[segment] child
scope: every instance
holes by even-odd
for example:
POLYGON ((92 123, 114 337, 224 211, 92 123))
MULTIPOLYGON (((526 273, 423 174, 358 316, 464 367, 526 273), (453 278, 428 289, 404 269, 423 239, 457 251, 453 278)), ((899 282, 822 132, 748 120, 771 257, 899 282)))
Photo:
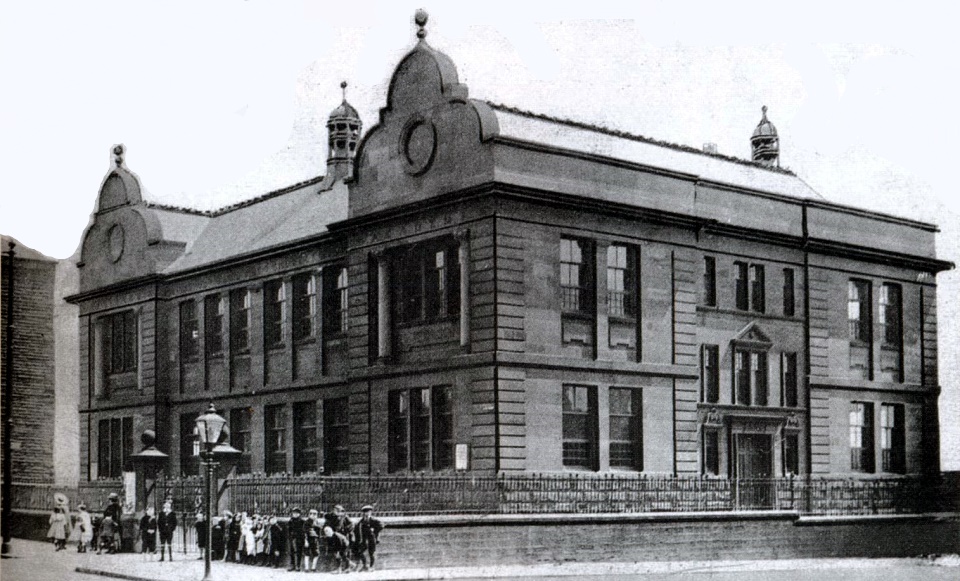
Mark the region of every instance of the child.
POLYGON ((379 535, 384 526, 380 520, 372 517, 373 507, 370 505, 366 505, 361 508, 361 520, 355 525, 354 534, 355 543, 354 550, 355 557, 363 564, 362 569, 365 571, 374 569, 376 548, 379 541, 379 535))
POLYGON ((140 521, 141 545, 141 552, 145 553, 156 554, 156 545, 157 519, 155 515, 155 511, 153 507, 148 507, 140 521))
POLYGON ((269 521, 270 527, 270 559, 272 567, 277 568, 282 565, 286 549, 286 534, 283 526, 275 516, 271 516, 269 521))
POLYGON ((350 542, 345 535, 334 531, 331 527, 328 526, 323 528, 323 534, 326 540, 327 551, 336 564, 336 568, 332 571, 335 573, 339 571, 347 572, 353 569, 353 564, 349 557, 350 542))
POLYGON ((161 513, 157 519, 157 524, 160 536, 160 548, 161 556, 160 561, 164 561, 164 547, 169 553, 169 560, 172 561, 172 540, 174 531, 177 525, 177 520, 175 514, 172 510, 172 503, 168 501, 164 503, 161 513))
POLYGON ((49 518, 50 527, 46 536, 54 541, 55 551, 59 551, 66 548, 67 536, 67 529, 68 525, 62 508, 56 507, 49 518))
POLYGON ((305 524, 306 541, 304 570, 309 571, 317 571, 317 567, 321 551, 320 542, 322 529, 324 525, 324 521, 320 518, 317 509, 310 509, 305 524))
POLYGON ((204 517, 204 513, 201 511, 196 514, 194 527, 196 531, 197 546, 200 553, 199 559, 203 559, 207 541, 207 523, 204 517))
POLYGON ((101 551, 106 550, 108 554, 112 554, 116 552, 114 537, 115 537, 117 525, 109 514, 106 514, 100 522, 99 529, 99 545, 97 554, 101 554, 101 551))
POLYGON ((87 546, 93 538, 93 529, 91 516, 87 511, 86 505, 82 503, 78 506, 78 524, 79 530, 78 553, 85 553, 87 546))

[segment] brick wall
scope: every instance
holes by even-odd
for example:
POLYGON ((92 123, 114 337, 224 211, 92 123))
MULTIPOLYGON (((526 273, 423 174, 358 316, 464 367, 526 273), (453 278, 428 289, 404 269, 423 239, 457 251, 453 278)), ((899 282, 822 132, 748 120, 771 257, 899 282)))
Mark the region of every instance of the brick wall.
MULTIPOLYGON (((6 257, 3 266, 1 292, 3 344, 12 339, 13 353, 12 378, 13 383, 12 454, 12 468, 15 481, 53 482, 54 403, 54 359, 53 296, 56 262, 51 260, 16 259, 12 269, 14 278, 13 324, 12 337, 7 337, 7 323, 9 314, 8 293, 10 269, 6 257)), ((3 377, 3 389, 7 390, 5 370, 3 377)))

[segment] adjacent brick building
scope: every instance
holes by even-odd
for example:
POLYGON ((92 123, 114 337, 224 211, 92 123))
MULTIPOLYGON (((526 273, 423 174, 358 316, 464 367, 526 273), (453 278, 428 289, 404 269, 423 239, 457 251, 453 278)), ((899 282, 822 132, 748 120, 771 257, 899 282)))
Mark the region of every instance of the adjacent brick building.
POLYGON ((326 175, 213 213, 173 208, 143 200, 139 179, 124 165, 122 146, 99 192, 93 223, 83 237, 79 292, 69 299, 80 307, 81 478, 118 477, 144 428, 155 429, 173 474, 195 473, 193 420, 212 400, 229 422, 233 445, 244 452, 238 472, 404 473, 617 472, 747 478, 796 474, 870 476, 938 471, 935 274, 953 265, 935 258, 933 225, 829 203, 779 163, 778 136, 765 111, 751 138, 752 160, 743 160, 471 99, 450 59, 427 44, 424 34, 394 70, 378 124, 361 137, 360 117, 346 101, 329 116, 330 152, 326 175))
POLYGON ((12 404, 11 454, 13 482, 54 483, 54 424, 55 402, 54 375, 54 286, 57 261, 23 245, 8 236, 2 236, 2 263, 0 275, 0 341, 2 345, 3 369, 1 373, 3 398, 9 393, 7 365, 11 372, 9 379, 12 384, 12 404))

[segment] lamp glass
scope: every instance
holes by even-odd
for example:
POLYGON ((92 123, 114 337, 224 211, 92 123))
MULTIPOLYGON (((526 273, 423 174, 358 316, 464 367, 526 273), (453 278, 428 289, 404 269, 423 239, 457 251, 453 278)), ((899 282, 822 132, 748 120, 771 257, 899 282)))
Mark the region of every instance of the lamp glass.
POLYGON ((197 418, 196 422, 198 435, 201 445, 206 446, 215 444, 219 439, 222 430, 227 421, 217 413, 212 403, 206 413, 197 418))

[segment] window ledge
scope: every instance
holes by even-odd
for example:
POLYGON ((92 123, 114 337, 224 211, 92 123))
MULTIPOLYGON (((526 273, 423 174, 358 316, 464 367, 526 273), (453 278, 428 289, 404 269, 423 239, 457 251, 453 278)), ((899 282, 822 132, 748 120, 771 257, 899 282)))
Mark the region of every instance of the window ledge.
POLYGON ((787 316, 749 310, 744 310, 724 308, 715 306, 697 305, 696 312, 708 313, 727 314, 755 318, 759 318, 773 320, 781 320, 799 323, 803 321, 802 317, 795 316, 787 316))

